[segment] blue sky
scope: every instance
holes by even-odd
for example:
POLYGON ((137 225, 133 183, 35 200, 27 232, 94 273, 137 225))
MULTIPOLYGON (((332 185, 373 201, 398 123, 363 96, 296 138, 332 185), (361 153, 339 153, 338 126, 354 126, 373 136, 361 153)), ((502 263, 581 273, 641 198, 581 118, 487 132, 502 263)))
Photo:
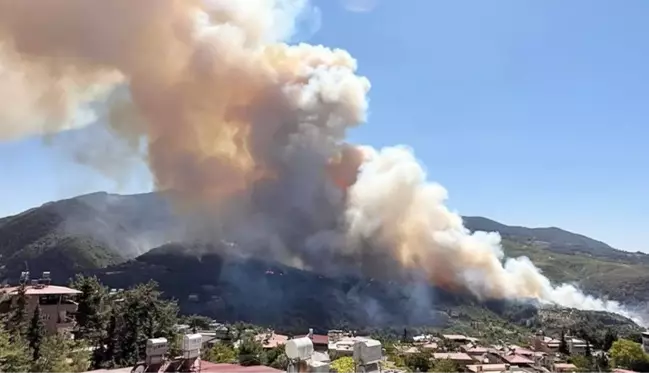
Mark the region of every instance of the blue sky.
MULTIPOLYGON (((623 249, 649 251, 644 232, 648 226, 649 154, 646 147, 649 140, 649 22, 649 1, 629 0, 623 2, 591 0, 492 0, 488 1, 434 0, 380 0, 373 12, 359 13, 346 11, 337 0, 315 0, 323 16, 320 30, 308 41, 347 49, 358 59, 360 72, 372 81, 370 121, 350 134, 352 141, 377 146, 409 144, 428 169, 430 180, 439 182, 449 190, 451 207, 466 215, 482 215, 510 224, 533 226, 557 226, 591 236, 623 249)), ((114 185, 65 160, 61 151, 44 145, 40 138, 20 142, 0 144, 0 167, 5 178, 0 187, 4 199, 0 205, 0 215, 13 213, 50 200, 101 189, 116 190, 114 185)), ((118 191, 133 192, 148 188, 140 179, 118 191)))

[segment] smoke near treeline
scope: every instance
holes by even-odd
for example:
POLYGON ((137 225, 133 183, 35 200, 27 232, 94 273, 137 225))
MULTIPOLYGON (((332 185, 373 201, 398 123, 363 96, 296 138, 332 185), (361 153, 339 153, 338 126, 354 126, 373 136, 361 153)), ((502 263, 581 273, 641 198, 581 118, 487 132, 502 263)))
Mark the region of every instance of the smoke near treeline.
POLYGON ((155 187, 171 199, 178 213, 200 217, 203 234, 235 242, 246 254, 270 257, 293 266, 332 273, 392 274, 414 276, 446 288, 467 290, 483 299, 531 298, 577 308, 629 314, 619 303, 589 297, 571 285, 553 286, 527 258, 504 258, 498 234, 467 231, 458 215, 445 206, 447 192, 441 185, 429 182, 425 170, 408 147, 400 146, 378 149, 346 142, 346 131, 367 121, 369 79, 357 74, 357 61, 345 50, 316 45, 284 43, 294 35, 297 18, 312 6, 305 0, 47 0, 0 0, 0 97, 4 103, 0 116, 0 139, 7 141, 37 135, 48 135, 89 125, 103 125, 120 144, 119 151, 97 151, 105 148, 105 135, 66 144, 77 160, 109 176, 124 176, 134 157, 145 161, 154 177, 155 187))

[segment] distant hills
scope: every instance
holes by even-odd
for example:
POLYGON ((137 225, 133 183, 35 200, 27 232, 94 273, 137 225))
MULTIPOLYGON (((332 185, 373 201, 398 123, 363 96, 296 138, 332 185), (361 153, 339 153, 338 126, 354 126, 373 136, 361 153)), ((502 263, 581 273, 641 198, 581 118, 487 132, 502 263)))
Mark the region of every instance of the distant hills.
MULTIPOLYGON (((50 270, 56 282, 65 282, 77 272, 96 274, 110 287, 122 288, 151 279, 157 280, 167 295, 178 298, 185 312, 204 313, 233 320, 241 319, 270 324, 290 323, 299 327, 313 325, 331 326, 343 323, 386 325, 449 323, 457 307, 475 307, 468 313, 499 318, 508 312, 482 307, 476 300, 461 294, 451 294, 438 289, 423 289, 395 284, 384 284, 368 279, 332 279, 257 259, 244 260, 217 254, 219 242, 209 247, 179 242, 183 228, 174 217, 166 200, 155 194, 123 195, 94 193, 46 204, 0 220, 0 279, 15 281, 26 264, 33 273, 50 270)), ((618 250, 602 242, 557 228, 528 228, 505 225, 482 217, 464 217, 465 223, 469 230, 497 231, 502 235, 504 251, 510 256, 528 256, 552 281, 577 283, 591 293, 630 303, 649 301, 649 255, 618 250)), ((505 317, 532 325, 539 315, 530 310, 505 317)))
POLYGON ((66 280, 70 274, 86 269, 102 268, 132 259, 154 247, 164 244, 174 228, 173 216, 165 200, 154 194, 145 194, 124 196, 105 193, 94 193, 69 199, 47 203, 39 207, 30 209, 20 214, 0 219, 0 276, 4 278, 15 278, 27 267, 34 273, 51 270, 56 280, 66 280))
POLYGON ((486 231, 490 232, 494 231, 499 232, 503 238, 522 244, 531 245, 551 251, 559 253, 573 255, 580 254, 602 259, 620 261, 642 262, 649 263, 649 255, 639 252, 633 253, 613 248, 607 244, 582 235, 570 232, 556 227, 540 228, 531 228, 516 226, 510 226, 482 217, 471 217, 467 216, 463 218, 466 227, 472 231, 486 231))

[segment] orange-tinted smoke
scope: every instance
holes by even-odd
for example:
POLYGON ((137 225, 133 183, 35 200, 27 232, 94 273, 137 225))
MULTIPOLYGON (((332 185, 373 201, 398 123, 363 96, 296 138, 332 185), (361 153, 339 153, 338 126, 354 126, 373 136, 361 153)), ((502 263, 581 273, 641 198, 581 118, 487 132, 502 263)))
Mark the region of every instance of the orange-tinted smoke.
MULTIPOLYGON (((306 124, 316 127, 321 137, 341 141, 344 136, 344 127, 356 125, 364 120, 369 81, 355 74, 356 63, 347 52, 303 44, 291 46, 278 42, 293 15, 278 16, 277 0, 251 0, 244 4, 236 2, 205 2, 197 0, 0 0, 0 42, 8 51, 0 51, 0 62, 7 60, 14 76, 12 87, 20 87, 25 95, 16 95, 17 89, 0 89, 1 100, 19 109, 23 116, 13 115, 5 123, 0 113, 0 139, 42 132, 39 127, 26 130, 23 118, 36 113, 64 129, 65 117, 72 117, 86 97, 81 94, 92 84, 111 86, 118 82, 128 86, 132 103, 113 110, 109 119, 122 117, 122 122, 110 121, 111 129, 119 136, 135 144, 134 138, 143 137, 148 144, 147 160, 158 189, 168 191, 184 203, 201 206, 227 199, 231 195, 245 192, 260 178, 274 177, 279 148, 287 143, 277 135, 285 136, 306 124)), ((348 184, 348 175, 337 181, 348 184)))
POLYGON ((345 191, 356 182, 360 168, 365 159, 362 151, 356 146, 345 144, 338 158, 331 161, 327 168, 327 173, 334 184, 342 190, 345 191))

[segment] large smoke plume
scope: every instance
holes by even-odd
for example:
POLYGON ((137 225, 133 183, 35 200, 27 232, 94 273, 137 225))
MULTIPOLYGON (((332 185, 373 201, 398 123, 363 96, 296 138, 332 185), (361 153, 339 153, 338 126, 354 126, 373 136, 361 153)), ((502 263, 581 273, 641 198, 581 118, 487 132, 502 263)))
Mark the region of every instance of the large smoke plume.
MULTIPOLYGON (((357 271, 369 275, 415 275, 447 288, 468 290, 482 298, 530 298, 583 309, 606 310, 628 315, 619 304, 588 297, 571 285, 553 286, 527 258, 504 259, 498 234, 467 232, 459 216, 445 208, 446 189, 427 180, 425 171, 407 147, 397 147, 378 150, 345 143, 346 130, 366 121, 370 82, 356 73, 356 61, 344 50, 305 44, 290 45, 282 42, 293 36, 295 20, 309 5, 306 0, 0 0, 0 129, 0 139, 8 140, 82 127, 93 122, 103 124, 134 155, 140 155, 140 143, 146 143, 144 155, 158 189, 170 197, 178 211, 199 217, 213 238, 235 241, 246 254, 268 256, 295 266, 329 273, 357 271)), ((86 140, 75 154, 95 165, 107 163, 94 152, 103 146, 86 140)))

